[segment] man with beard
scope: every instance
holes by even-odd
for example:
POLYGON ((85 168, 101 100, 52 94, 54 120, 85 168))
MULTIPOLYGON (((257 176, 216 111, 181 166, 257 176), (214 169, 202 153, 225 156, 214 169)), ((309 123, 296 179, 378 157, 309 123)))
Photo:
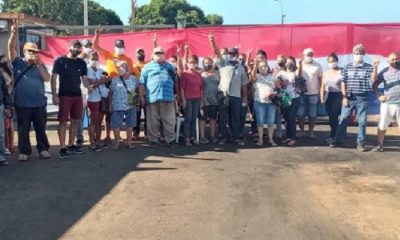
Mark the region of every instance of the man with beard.
POLYGON ((85 61, 78 57, 81 53, 82 49, 82 45, 77 39, 71 42, 69 51, 67 55, 60 57, 54 62, 53 71, 51 78, 51 85, 54 105, 59 105, 59 112, 58 116, 59 124, 59 129, 58 129, 60 145, 61 148, 59 154, 60 159, 68 158, 70 154, 78 154, 82 152, 79 146, 74 145, 74 141, 77 133, 77 129, 81 120, 83 111, 83 104, 81 88, 80 88, 82 81, 86 88, 91 89, 89 85, 90 83, 87 77, 87 66, 85 61), (69 144, 66 148, 66 132, 67 124, 70 119, 69 136, 69 144), (58 94, 57 91, 57 77, 59 83, 58 94))

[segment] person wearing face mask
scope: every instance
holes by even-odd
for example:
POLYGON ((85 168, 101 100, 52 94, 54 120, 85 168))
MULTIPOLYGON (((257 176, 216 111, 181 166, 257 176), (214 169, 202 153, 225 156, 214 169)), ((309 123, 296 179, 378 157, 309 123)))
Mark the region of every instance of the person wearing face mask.
POLYGON ((307 88, 307 92, 300 96, 300 103, 298 116, 299 118, 299 124, 300 130, 299 137, 305 136, 305 120, 307 116, 308 118, 309 133, 308 135, 310 138, 315 139, 314 129, 317 116, 317 110, 319 99, 321 82, 323 73, 322 68, 318 63, 313 60, 314 52, 311 48, 308 48, 303 51, 302 70, 302 76, 306 81, 307 88))
POLYGON ((93 45, 91 41, 87 39, 85 39, 82 41, 83 49, 79 57, 86 61, 87 63, 89 62, 89 58, 91 53, 94 52, 93 47, 93 45))
MULTIPOLYGON (((95 31, 93 42, 93 50, 97 52, 105 61, 106 70, 111 80, 119 75, 116 65, 119 61, 126 61, 129 65, 129 73, 133 65, 132 59, 125 55, 125 46, 123 40, 116 40, 114 46, 114 50, 112 51, 102 48, 99 44, 100 35, 103 30, 100 26, 95 31)), ((106 122, 106 137, 104 140, 105 143, 111 143, 111 136, 110 138, 111 128, 110 124, 111 116, 108 112, 105 116, 106 122)), ((110 82, 105 85, 109 87, 110 82)))
POLYGON ((389 66, 378 73, 379 60, 375 61, 373 65, 373 71, 372 78, 374 82, 373 87, 375 93, 377 97, 381 103, 380 110, 380 121, 378 125, 378 134, 377 145, 373 149, 374 152, 383 152, 383 147, 384 139, 386 131, 394 117, 396 117, 398 126, 400 127, 400 53, 396 52, 392 52, 387 59, 389 66), (383 83, 384 89, 384 94, 381 93, 378 86, 383 83))
POLYGON ((276 80, 274 76, 270 70, 266 61, 260 62, 256 61, 256 65, 252 72, 251 77, 251 81, 253 81, 255 90, 254 99, 255 101, 254 106, 257 118, 258 132, 258 137, 259 135, 257 146, 263 147, 264 125, 268 125, 268 138, 270 146, 276 147, 277 145, 273 139, 275 124, 276 105, 272 103, 271 98, 274 94, 274 90, 277 86, 276 80))
POLYGON ((203 81, 203 93, 204 105, 201 112, 200 119, 200 142, 203 144, 207 144, 211 141, 205 136, 206 121, 209 120, 210 124, 210 130, 211 134, 210 137, 215 144, 218 140, 216 134, 217 126, 218 104, 218 88, 220 79, 219 72, 214 69, 214 64, 212 58, 206 57, 203 61, 203 65, 204 69, 201 74, 203 81))
POLYGON ((329 118, 329 124, 331 129, 330 136, 327 140, 328 144, 334 141, 335 136, 341 110, 342 95, 341 90, 341 83, 342 81, 341 70, 338 65, 339 60, 336 54, 332 53, 328 58, 328 70, 323 73, 322 82, 320 92, 320 99, 321 103, 325 105, 329 118))
POLYGON ((110 93, 112 101, 112 105, 111 126, 114 132, 115 142, 113 148, 115 150, 119 150, 121 141, 120 132, 120 128, 123 126, 124 118, 126 123, 126 140, 128 148, 134 148, 132 141, 132 137, 133 129, 136 125, 136 108, 134 103, 129 100, 129 95, 133 96, 136 94, 135 90, 137 86, 137 82, 135 78, 129 71, 129 66, 127 62, 123 61, 117 63, 119 73, 119 76, 114 78, 111 83, 110 88, 110 93))
POLYGON ((176 137, 175 132, 176 119, 175 100, 179 102, 179 91, 176 68, 171 64, 165 60, 165 53, 163 47, 158 47, 153 49, 152 61, 145 65, 142 71, 139 88, 140 98, 140 103, 146 108, 147 130, 148 140, 150 143, 150 147, 156 148, 160 141, 159 134, 162 130, 165 141, 170 148, 176 148, 177 146, 175 142, 176 137), (162 129, 159 128, 162 122, 162 129))
POLYGON ((59 111, 58 115, 59 125, 58 133, 59 131, 60 151, 58 156, 60 159, 69 158, 69 154, 80 154, 82 151, 79 146, 74 145, 74 141, 76 137, 78 128, 83 114, 83 103, 81 87, 82 83, 89 91, 93 90, 90 82, 87 77, 87 63, 78 57, 82 51, 82 44, 77 40, 73 40, 70 45, 69 51, 66 56, 62 56, 56 59, 54 63, 51 79, 51 86, 54 105, 59 105, 59 111), (69 144, 67 148, 66 144, 66 140, 67 124, 70 120, 69 135, 69 144), (57 90, 57 78, 58 80, 58 93, 57 90))
POLYGON ((29 42, 25 43, 23 48, 24 58, 18 57, 17 50, 17 35, 18 25, 14 22, 11 28, 11 34, 8 43, 8 55, 13 67, 14 82, 13 86, 14 94, 14 105, 17 117, 18 134, 19 161, 27 161, 32 152, 29 133, 33 123, 37 144, 37 149, 41 158, 47 159, 51 157, 48 151, 50 147, 46 132, 47 113, 46 109, 47 103, 47 99, 45 95, 45 87, 44 82, 49 82, 50 76, 46 68, 39 57, 39 48, 35 43, 29 42))
POLYGON ((342 94, 342 105, 341 114, 338 127, 336 133, 334 142, 329 145, 331 147, 339 147, 343 145, 343 141, 345 137, 347 126, 351 117, 353 110, 357 111, 358 128, 357 145, 357 150, 361 152, 366 152, 368 148, 365 148, 368 105, 368 95, 372 90, 371 83, 377 80, 372 78, 372 66, 364 61, 364 58, 366 53, 365 48, 361 43, 353 47, 353 56, 354 60, 353 63, 346 65, 342 71, 342 82, 341 86, 342 94))
POLYGON ((238 48, 232 48, 228 50, 228 60, 223 58, 216 44, 214 34, 210 32, 209 39, 213 50, 218 59, 220 75, 220 80, 218 97, 219 103, 219 120, 218 118, 219 133, 221 137, 219 144, 222 145, 226 145, 227 125, 229 123, 231 136, 235 144, 243 147, 246 143, 240 138, 241 132, 241 121, 242 107, 248 106, 248 96, 247 85, 249 81, 247 73, 243 65, 239 64, 238 60, 238 48))
POLYGON ((102 130, 101 127, 104 116, 101 110, 101 102, 102 98, 107 98, 108 96, 109 89, 102 83, 109 80, 104 74, 104 70, 99 67, 99 55, 95 52, 90 52, 88 60, 88 73, 87 75, 89 80, 93 86, 92 90, 88 92, 87 107, 88 105, 90 120, 89 129, 89 133, 90 145, 89 150, 97 152, 102 150, 99 148, 105 146, 101 141, 101 134, 102 130))
POLYGON ((185 145, 188 146, 197 145, 200 143, 195 140, 196 134, 196 120, 200 112, 200 108, 202 108, 204 104, 203 97, 203 80, 201 74, 197 71, 198 65, 198 57, 194 55, 188 58, 188 70, 184 71, 180 76, 180 87, 181 93, 182 103, 184 110, 184 127, 185 145))
POLYGON ((291 98, 291 105, 287 107, 282 109, 282 114, 286 124, 286 138, 281 143, 286 144, 289 146, 293 146, 297 144, 296 139, 296 122, 298 110, 300 102, 300 90, 296 86, 296 81, 302 74, 302 69, 300 64, 299 69, 296 64, 296 59, 292 56, 288 56, 285 65, 285 70, 281 70, 281 71, 277 73, 276 78, 282 82, 286 86, 286 90, 291 98))
MULTIPOLYGON (((9 116, 5 116, 4 120, 5 130, 5 154, 10 156, 13 151, 14 153, 14 133, 13 114, 13 110, 12 108, 11 113, 9 116)), ((7 56, 3 54, 1 55, 0 56, 0 75, 5 79, 6 87, 8 88, 9 94, 11 94, 12 88, 12 84, 13 80, 12 71, 9 65, 7 56)))

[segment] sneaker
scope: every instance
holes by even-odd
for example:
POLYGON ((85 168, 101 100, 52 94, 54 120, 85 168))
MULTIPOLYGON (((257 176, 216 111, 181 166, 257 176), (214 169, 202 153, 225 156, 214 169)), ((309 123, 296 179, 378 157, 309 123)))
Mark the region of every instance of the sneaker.
POLYGON ((154 148, 158 147, 159 143, 155 142, 149 142, 149 146, 150 148, 154 148))
POLYGON ((218 143, 219 139, 216 137, 215 136, 212 140, 213 143, 218 143))
POLYGON ((200 145, 200 142, 196 140, 192 140, 192 144, 197 146, 200 145))
POLYGON ((67 149, 65 148, 64 148, 60 149, 60 151, 58 157, 60 159, 66 159, 70 157, 67 152, 67 149))
POLYGON ((384 151, 383 146, 384 145, 379 144, 373 148, 372 151, 375 152, 383 152, 384 151))
POLYGON ((200 143, 203 144, 208 144, 211 142, 205 137, 201 139, 200 138, 200 143))
POLYGON ((357 144, 357 150, 360 152, 367 152, 367 148, 364 148, 366 147, 362 144, 357 144))
POLYGON ((96 144, 95 146, 90 146, 89 149, 90 150, 94 152, 101 152, 100 146, 99 148, 96 144))
POLYGON ((277 147, 278 146, 276 142, 269 142, 269 145, 272 147, 277 147))
POLYGON ((224 146, 226 143, 226 138, 221 138, 218 143, 219 145, 224 146))
POLYGON ((50 159, 51 157, 50 153, 47 151, 44 151, 40 152, 40 157, 43 159, 50 159))
POLYGON ((0 160, 0 166, 5 166, 9 165, 8 161, 5 159, 4 160, 0 160))
POLYGON ((21 161, 27 161, 28 159, 28 155, 24 154, 20 154, 18 160, 21 161))
POLYGON ((237 139, 236 141, 235 139, 235 144, 239 146, 245 146, 245 142, 243 140, 237 139))
POLYGON ((329 145, 333 143, 334 141, 334 139, 330 137, 326 139, 325 142, 329 145))
POLYGON ((167 142, 167 146, 172 149, 176 149, 178 147, 176 143, 174 142, 176 141, 172 141, 168 143, 167 142))
POLYGON ((9 156, 10 154, 11 156, 11 151, 7 148, 5 148, 5 155, 9 156))
POLYGON ((329 144, 329 147, 334 148, 342 147, 343 144, 338 142, 333 141, 333 142, 329 144))
POLYGON ((67 148, 67 153, 70 154, 82 154, 83 152, 79 146, 73 145, 68 147, 67 148))

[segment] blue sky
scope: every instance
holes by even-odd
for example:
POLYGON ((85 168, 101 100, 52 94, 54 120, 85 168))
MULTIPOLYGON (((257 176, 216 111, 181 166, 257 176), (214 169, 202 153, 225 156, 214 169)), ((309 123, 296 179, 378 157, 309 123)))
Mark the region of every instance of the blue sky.
MULTIPOLYGON (((383 0, 379 1, 371 0, 280 0, 283 2, 284 12, 287 16, 284 23, 330 22, 378 23, 383 22, 400 22, 400 0, 383 0)), ((275 24, 280 23, 281 7, 279 3, 273 0, 187 0, 190 4, 199 6, 207 14, 215 13, 224 16, 224 24, 275 24)), ((122 21, 126 24, 130 15, 130 0, 94 0, 106 7, 114 10, 120 17, 122 21)), ((139 6, 150 2, 150 0, 138 0, 139 6)))

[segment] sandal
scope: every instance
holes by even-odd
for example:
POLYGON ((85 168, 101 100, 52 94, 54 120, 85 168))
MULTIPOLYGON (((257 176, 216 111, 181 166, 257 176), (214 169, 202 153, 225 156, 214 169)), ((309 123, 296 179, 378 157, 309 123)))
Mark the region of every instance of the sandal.
POLYGON ((291 146, 295 146, 297 144, 296 140, 292 140, 286 143, 288 144, 286 145, 291 146))
POLYGON ((277 147, 278 146, 277 143, 273 142, 269 142, 269 144, 273 147, 277 147))

